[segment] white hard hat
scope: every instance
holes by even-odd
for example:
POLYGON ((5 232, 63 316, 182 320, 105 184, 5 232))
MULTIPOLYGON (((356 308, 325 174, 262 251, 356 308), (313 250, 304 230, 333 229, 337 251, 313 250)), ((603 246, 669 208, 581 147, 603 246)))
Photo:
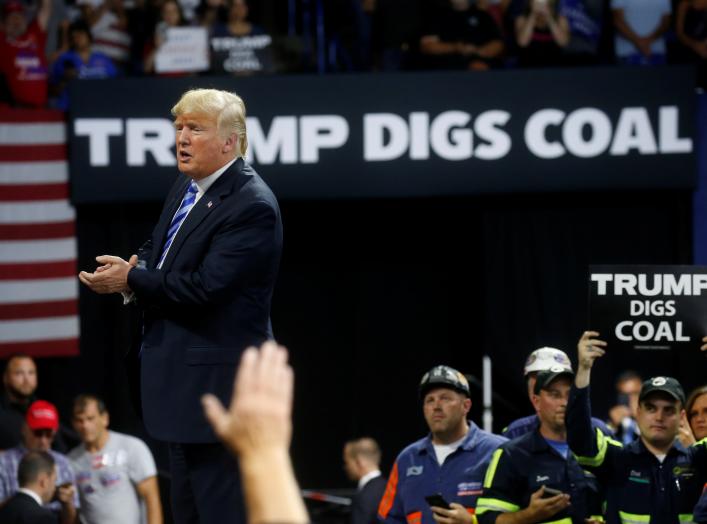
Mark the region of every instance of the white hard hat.
POLYGON ((573 372, 571 362, 566 353, 556 348, 548 347, 542 347, 532 352, 527 358, 524 369, 524 376, 531 372, 548 370, 555 366, 560 366, 569 372, 573 372))

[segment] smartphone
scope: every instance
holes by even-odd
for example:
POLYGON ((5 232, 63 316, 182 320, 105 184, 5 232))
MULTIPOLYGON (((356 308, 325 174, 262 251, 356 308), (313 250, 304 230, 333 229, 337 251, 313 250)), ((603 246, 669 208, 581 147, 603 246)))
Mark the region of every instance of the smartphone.
POLYGON ((556 489, 545 486, 544 485, 544 490, 542 498, 548 498, 563 494, 564 493, 556 489))
POLYGON ((429 506, 440 507, 446 509, 451 509, 451 507, 441 494, 435 494, 424 497, 429 506))
POLYGON ((66 488, 71 486, 73 484, 70 482, 64 482, 64 483, 57 485, 56 484, 56 489, 53 496, 51 501, 53 502, 55 501, 59 501, 58 497, 59 493, 58 492, 59 488, 66 488))

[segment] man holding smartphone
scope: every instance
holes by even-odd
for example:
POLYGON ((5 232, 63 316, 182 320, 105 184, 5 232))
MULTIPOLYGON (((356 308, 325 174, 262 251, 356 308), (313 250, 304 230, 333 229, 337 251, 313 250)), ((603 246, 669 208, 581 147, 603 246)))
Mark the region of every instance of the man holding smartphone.
POLYGON ((423 413, 430 431, 429 435, 404 449, 394 463, 385 492, 379 506, 378 515, 385 523, 430 524, 474 524, 477 497, 481 494, 483 476, 492 454, 507 439, 482 430, 466 418, 471 407, 470 390, 466 377, 458 371, 448 366, 441 365, 433 368, 423 376, 419 388, 423 406, 423 413))
POLYGON ((551 523, 576 524, 600 521, 602 498, 595 478, 583 470, 569 450, 566 437, 565 416, 569 395, 574 374, 568 367, 559 364, 537 373, 531 400, 535 408, 540 424, 536 429, 505 444, 494 453, 484 480, 484 491, 477 503, 477 513, 479 524, 518 524, 551 523))
POLYGON ((56 466, 57 475, 56 482, 57 489, 52 500, 45 505, 57 517, 59 524, 74 524, 79 506, 78 494, 75 489, 75 476, 66 456, 51 449, 51 445, 59 427, 59 416, 55 406, 49 402, 42 400, 37 400, 30 405, 25 416, 25 422, 22 429, 22 442, 17 446, 8 450, 0 455, 0 504, 20 489, 18 474, 19 465, 23 457, 30 451, 46 452, 50 454, 56 466))

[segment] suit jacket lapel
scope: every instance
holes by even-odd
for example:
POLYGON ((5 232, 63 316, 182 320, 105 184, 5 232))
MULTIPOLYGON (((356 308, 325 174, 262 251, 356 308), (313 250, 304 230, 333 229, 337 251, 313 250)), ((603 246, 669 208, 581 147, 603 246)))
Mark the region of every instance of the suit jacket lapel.
MULTIPOLYGON (((218 207, 223 199, 230 194, 237 185, 243 168, 243 159, 238 159, 235 163, 220 176, 194 206, 189 213, 182 224, 173 241, 166 258, 162 266, 163 269, 170 266, 174 258, 179 252, 183 244, 192 232, 206 217, 210 213, 218 207)), ((171 223, 171 218, 176 210, 176 206, 169 220, 171 223)))

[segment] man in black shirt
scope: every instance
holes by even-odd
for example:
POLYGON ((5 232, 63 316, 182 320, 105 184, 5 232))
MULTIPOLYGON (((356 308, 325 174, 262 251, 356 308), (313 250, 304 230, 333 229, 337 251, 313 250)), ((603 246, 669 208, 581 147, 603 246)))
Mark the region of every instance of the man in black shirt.
POLYGON ((29 355, 13 355, 8 361, 3 376, 3 390, 0 396, 0 450, 5 450, 17 446, 21 440, 21 430, 27 408, 34 399, 34 394, 37 387, 37 372, 34 360, 29 355))
POLYGON ((423 32, 420 42, 420 52, 425 56, 428 67, 436 69, 456 69, 485 70, 500 65, 500 58, 504 47, 499 28, 493 18, 485 11, 474 5, 474 0, 450 0, 450 5, 430 17, 430 24, 423 32))

